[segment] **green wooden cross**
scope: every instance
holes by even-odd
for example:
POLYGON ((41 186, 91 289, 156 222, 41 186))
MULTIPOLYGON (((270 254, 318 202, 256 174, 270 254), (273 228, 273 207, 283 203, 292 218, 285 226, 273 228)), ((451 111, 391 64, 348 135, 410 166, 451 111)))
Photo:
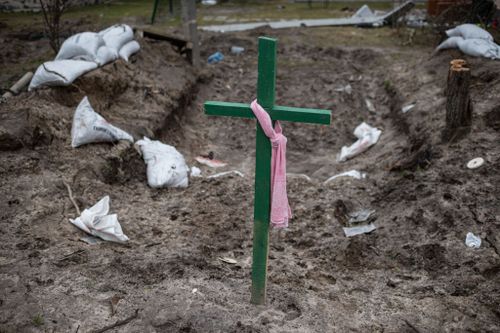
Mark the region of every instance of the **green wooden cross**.
MULTIPOLYGON (((270 215, 271 143, 257 121, 256 144, 255 193, 254 206, 254 225, 252 279, 252 291, 251 302, 255 304, 264 304, 266 299, 267 264, 268 260, 268 242, 270 215)), ((265 37, 259 37, 257 98, 258 102, 269 114, 272 120, 288 121, 323 124, 330 124, 331 112, 327 110, 307 109, 274 105, 275 97, 276 65, 276 57, 277 43, 276 39, 265 37)), ((207 101, 204 105, 206 115, 255 118, 249 104, 207 101)))

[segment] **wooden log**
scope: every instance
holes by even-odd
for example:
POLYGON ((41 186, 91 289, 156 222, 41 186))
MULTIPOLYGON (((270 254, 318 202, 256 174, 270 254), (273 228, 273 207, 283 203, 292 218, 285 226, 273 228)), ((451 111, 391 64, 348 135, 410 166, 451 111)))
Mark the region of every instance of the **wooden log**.
POLYGON ((473 107, 469 92, 470 78, 471 77, 470 70, 465 60, 460 59, 456 59, 450 62, 450 69, 448 74, 448 78, 446 92, 447 99, 446 106, 446 123, 445 128, 442 134, 442 138, 444 142, 451 142, 458 141, 469 133, 471 128, 473 107))
POLYGON ((2 95, 3 98, 6 98, 19 94, 22 89, 29 84, 33 76, 33 72, 27 72, 24 76, 11 87, 7 92, 2 95))
POLYGON ((192 47, 191 52, 191 62, 194 67, 200 67, 200 59, 199 40, 197 32, 196 13, 196 0, 186 0, 181 3, 182 7, 182 11, 181 15, 183 23, 183 30, 186 37, 190 42, 192 47))

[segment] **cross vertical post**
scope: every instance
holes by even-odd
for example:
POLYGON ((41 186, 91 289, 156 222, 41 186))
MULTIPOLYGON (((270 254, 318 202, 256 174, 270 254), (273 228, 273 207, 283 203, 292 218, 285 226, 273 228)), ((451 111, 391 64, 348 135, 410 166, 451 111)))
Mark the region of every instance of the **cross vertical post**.
MULTIPOLYGON (((251 302, 255 304, 266 304, 266 291, 269 243, 269 235, 271 200, 271 143, 257 121, 256 130, 256 152, 255 185, 253 241, 252 281, 251 302)), ((266 37, 259 37, 258 64, 257 101, 270 116, 273 122, 277 120, 318 124, 330 124, 331 114, 330 110, 308 109, 275 105, 276 60, 277 40, 266 37)), ((205 114, 215 116, 225 116, 247 118, 256 118, 249 104, 225 102, 208 101, 204 103, 205 114)))
MULTIPOLYGON (((254 304, 264 304, 266 299, 266 291, 267 273, 269 228, 270 218, 270 198, 271 188, 270 184, 271 170, 271 145, 267 137, 258 122, 256 122, 256 154, 255 189, 253 247, 252 276, 252 285, 251 302, 254 304)), ((274 106, 275 94, 276 68, 276 40, 264 37, 259 39, 257 97, 258 103, 269 113, 274 106)))

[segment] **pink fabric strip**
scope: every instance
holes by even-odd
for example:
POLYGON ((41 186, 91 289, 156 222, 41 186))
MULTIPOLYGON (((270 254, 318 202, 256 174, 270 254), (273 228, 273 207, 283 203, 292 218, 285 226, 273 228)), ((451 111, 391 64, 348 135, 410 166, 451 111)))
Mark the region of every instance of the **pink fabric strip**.
POLYGON ((251 108, 265 134, 270 140, 272 146, 271 169, 271 223, 274 228, 284 228, 288 227, 288 222, 292 215, 288 200, 286 188, 286 145, 287 139, 282 133, 280 122, 276 120, 274 130, 272 126, 272 121, 268 113, 254 100, 251 104, 251 108))

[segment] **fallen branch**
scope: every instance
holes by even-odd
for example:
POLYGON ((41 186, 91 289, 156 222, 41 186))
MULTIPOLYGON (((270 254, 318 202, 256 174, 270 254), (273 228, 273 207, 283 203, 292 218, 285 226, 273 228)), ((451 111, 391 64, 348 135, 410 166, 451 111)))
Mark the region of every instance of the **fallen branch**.
POLYGON ((63 179, 63 183, 66 187, 68 192, 69 197, 75 208, 79 217, 81 214, 81 212, 75 200, 74 199, 70 185, 65 181, 63 179))
POLYGON ((139 309, 136 309, 133 315, 130 316, 123 320, 116 321, 114 324, 109 325, 97 330, 91 332, 94 333, 102 333, 107 331, 116 327, 122 326, 129 323, 130 322, 134 319, 137 318, 139 309))
POLYGON ((3 94, 2 98, 6 98, 19 94, 22 89, 29 84, 33 76, 33 72, 28 72, 20 79, 4 94, 3 94))

